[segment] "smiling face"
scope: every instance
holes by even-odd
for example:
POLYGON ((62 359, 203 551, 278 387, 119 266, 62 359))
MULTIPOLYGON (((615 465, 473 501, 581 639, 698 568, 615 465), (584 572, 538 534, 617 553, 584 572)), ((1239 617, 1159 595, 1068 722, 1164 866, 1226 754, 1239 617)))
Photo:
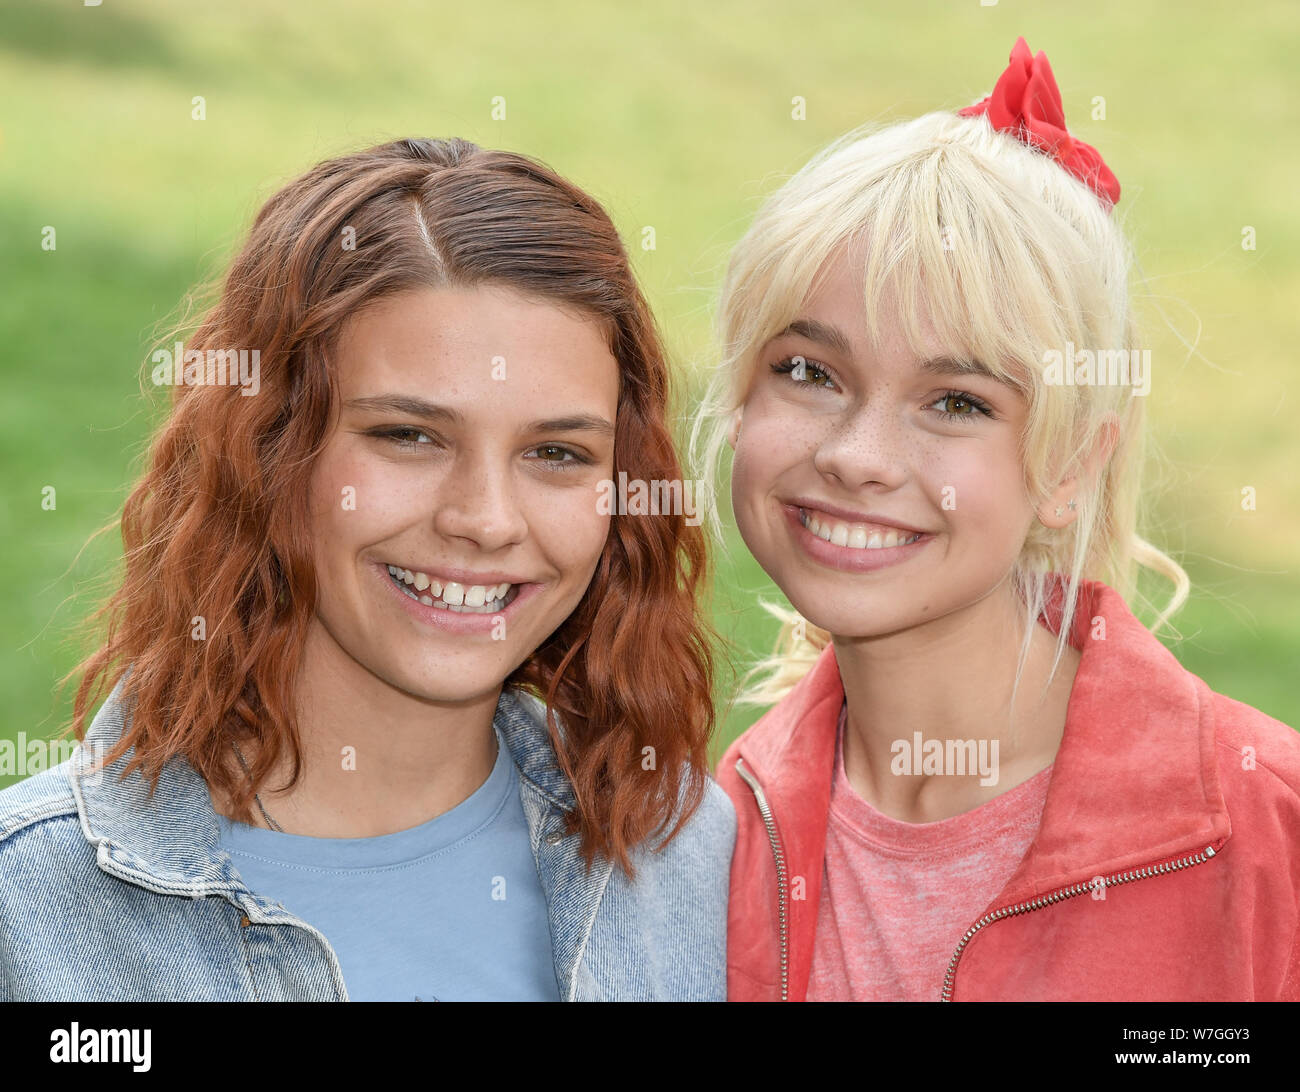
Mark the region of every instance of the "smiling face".
POLYGON ((826 275, 788 328, 760 349, 737 431, 733 427, 733 506, 739 530, 754 556, 803 617, 839 637, 869 637, 898 632, 959 613, 1002 586, 1018 557, 1035 513, 1024 486, 1017 445, 1028 414, 1024 396, 991 375, 945 360, 938 342, 918 360, 895 323, 883 332, 876 352, 868 344, 861 255, 846 247, 828 264, 826 275))
POLYGON ((609 532, 610 517, 597 510, 597 482, 613 476, 614 429, 619 390, 619 369, 596 323, 502 287, 408 291, 371 305, 348 322, 336 350, 341 404, 338 423, 313 469, 310 493, 319 594, 314 623, 332 660, 344 670, 358 669, 409 695, 436 702, 469 702, 491 694, 573 612, 589 585, 609 532))

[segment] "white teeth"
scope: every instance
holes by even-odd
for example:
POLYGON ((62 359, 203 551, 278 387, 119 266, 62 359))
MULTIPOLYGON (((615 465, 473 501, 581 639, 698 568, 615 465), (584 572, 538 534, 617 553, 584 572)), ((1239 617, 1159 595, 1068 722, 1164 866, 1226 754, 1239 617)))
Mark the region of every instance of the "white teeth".
POLYGON ((807 512, 801 512, 801 522, 810 532, 833 545, 859 549, 884 549, 911 544, 921 537, 921 533, 910 533, 894 529, 884 531, 870 530, 865 525, 823 521, 807 512))
POLYGON ((510 582, 491 585, 464 585, 454 582, 443 583, 428 574, 388 565, 389 574, 402 586, 405 593, 425 605, 451 609, 458 613, 469 612, 484 612, 500 609, 512 586, 510 582), (428 592, 418 596, 416 592, 428 592))

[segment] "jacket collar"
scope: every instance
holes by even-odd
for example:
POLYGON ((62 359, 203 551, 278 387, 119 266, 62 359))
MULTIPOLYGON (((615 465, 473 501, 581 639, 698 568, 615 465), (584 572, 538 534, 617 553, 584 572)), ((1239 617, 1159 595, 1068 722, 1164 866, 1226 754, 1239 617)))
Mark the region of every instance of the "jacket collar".
MULTIPOLYGON (((92 768, 92 755, 106 755, 118 743, 129 721, 128 703, 124 698, 125 678, 118 683, 88 728, 83 746, 76 748, 69 774, 84 836, 97 848, 99 867, 121 878, 159 892, 191 895, 224 894, 247 908, 252 893, 232 874, 231 858, 220 849, 217 820, 207 783, 188 761, 176 757, 165 764, 153 793, 140 767, 121 777, 134 754, 133 747, 97 775, 92 768)), ((550 807, 526 808, 534 848, 541 844, 551 809, 566 811, 575 803, 571 786, 559 767, 545 723, 544 706, 536 699, 513 690, 504 690, 493 719, 525 783, 539 794, 550 807)))
MULTIPOLYGON (((1082 655, 1069 700, 1064 734, 1053 768, 1039 830, 1022 863, 998 898, 998 906, 1207 846, 1229 836, 1230 824, 1218 777, 1213 706, 1207 686, 1181 666, 1172 654, 1134 617, 1120 595, 1100 582, 1082 581, 1072 642, 1082 655)), ((791 862, 790 873, 820 878, 839 712, 844 694, 832 645, 789 695, 743 737, 739 753, 766 793, 791 862)), ((1043 619, 1053 632, 1060 631, 1060 583, 1043 619)))
MULTIPOLYGON (((76 749, 68 772, 84 835, 96 848, 98 867, 117 878, 160 893, 201 897, 211 894, 224 896, 259 924, 304 924, 280 905, 250 891, 240 880, 228 853, 220 848, 217 820, 207 783, 184 758, 166 762, 153 796, 140 768, 121 778, 134 753, 133 747, 99 774, 92 773, 92 756, 106 755, 119 741, 129 718, 122 679, 94 718, 82 747, 76 749)), ((503 738, 522 779, 521 800, 551 926, 552 955, 562 998, 573 1001, 578 991, 581 958, 613 866, 603 857, 588 871, 581 860, 578 837, 563 837, 562 814, 576 804, 571 785, 559 767, 547 726, 544 703, 518 690, 505 689, 499 700, 493 723, 503 738)), ((333 968, 340 996, 347 995, 337 964, 333 968)))

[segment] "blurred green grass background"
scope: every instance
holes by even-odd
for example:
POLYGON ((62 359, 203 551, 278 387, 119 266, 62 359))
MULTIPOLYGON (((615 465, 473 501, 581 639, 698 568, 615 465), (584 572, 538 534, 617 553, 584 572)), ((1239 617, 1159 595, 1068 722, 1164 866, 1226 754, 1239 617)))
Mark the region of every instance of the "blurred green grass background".
MULTIPOLYGON (((147 346, 191 286, 221 269, 261 203, 281 184, 321 158, 399 136, 457 136, 538 156, 602 199, 624 235, 686 383, 711 359, 710 319, 725 259, 763 197, 825 143, 857 123, 962 106, 988 93, 1018 34, 1052 58, 1072 132, 1100 149, 1125 187, 1119 213, 1135 239, 1148 282, 1148 342, 1156 359, 1152 432, 1166 459, 1162 491, 1152 497, 1161 542, 1185 562, 1195 586, 1170 647, 1214 688, 1300 726, 1295 670, 1300 642, 1296 400, 1290 391, 1298 329, 1300 218, 1296 217, 1299 9, 1285 0, 1230 10, 1219 4, 1109 0, 1087 6, 962 2, 793 4, 672 2, 649 8, 592 3, 461 5, 320 2, 281 8, 248 0, 221 3, 106 0, 102 5, 0 1, 0 331, 2 483, 0 487, 0 689, 7 707, 0 736, 54 736, 68 716, 54 684, 78 659, 86 637, 85 618, 116 565, 120 540, 110 533, 83 550, 90 533, 115 517, 136 469, 152 417, 137 385, 147 346), (1257 511, 1241 510, 1242 487, 1257 490, 1257 511), (640 250, 643 226, 656 228, 657 249, 640 250), (791 119, 793 96, 806 98, 807 120, 791 119), (506 120, 491 119, 493 96, 506 97, 506 120), (41 509, 44 486, 57 488, 57 509, 41 509), (1094 95, 1106 98, 1106 120, 1091 120, 1094 95), (57 229, 57 250, 40 248, 45 226, 57 229), (193 97, 204 96, 207 120, 191 120, 193 97), (1257 250, 1242 250, 1244 226, 1256 229, 1257 250)), ((777 626, 756 604, 778 594, 728 525, 729 547, 718 555, 714 613, 740 670, 771 646, 777 626)), ((756 717, 753 709, 727 712, 714 754, 756 717)))

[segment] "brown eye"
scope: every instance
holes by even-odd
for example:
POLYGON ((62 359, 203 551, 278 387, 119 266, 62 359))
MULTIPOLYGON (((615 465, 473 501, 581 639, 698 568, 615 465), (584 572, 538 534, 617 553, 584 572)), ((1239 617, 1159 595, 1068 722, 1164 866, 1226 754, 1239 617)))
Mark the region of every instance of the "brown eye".
POLYGON ((532 449, 527 454, 528 458, 545 466, 548 471, 565 472, 576 470, 592 464, 593 460, 589 455, 560 444, 544 444, 532 449))
POLYGON ((411 426, 393 426, 374 429, 369 431, 368 435, 389 441, 393 446, 402 451, 412 451, 421 446, 432 446, 435 442, 429 434, 417 427, 411 426))
POLYGON ((836 389, 834 381, 829 372, 801 355, 797 355, 785 359, 771 366, 774 373, 788 376, 796 385, 820 388, 830 390, 836 389))
POLYGON ((989 407, 973 396, 957 391, 950 391, 931 403, 929 408, 935 409, 943 420, 969 420, 980 416, 989 417, 994 416, 989 407))

